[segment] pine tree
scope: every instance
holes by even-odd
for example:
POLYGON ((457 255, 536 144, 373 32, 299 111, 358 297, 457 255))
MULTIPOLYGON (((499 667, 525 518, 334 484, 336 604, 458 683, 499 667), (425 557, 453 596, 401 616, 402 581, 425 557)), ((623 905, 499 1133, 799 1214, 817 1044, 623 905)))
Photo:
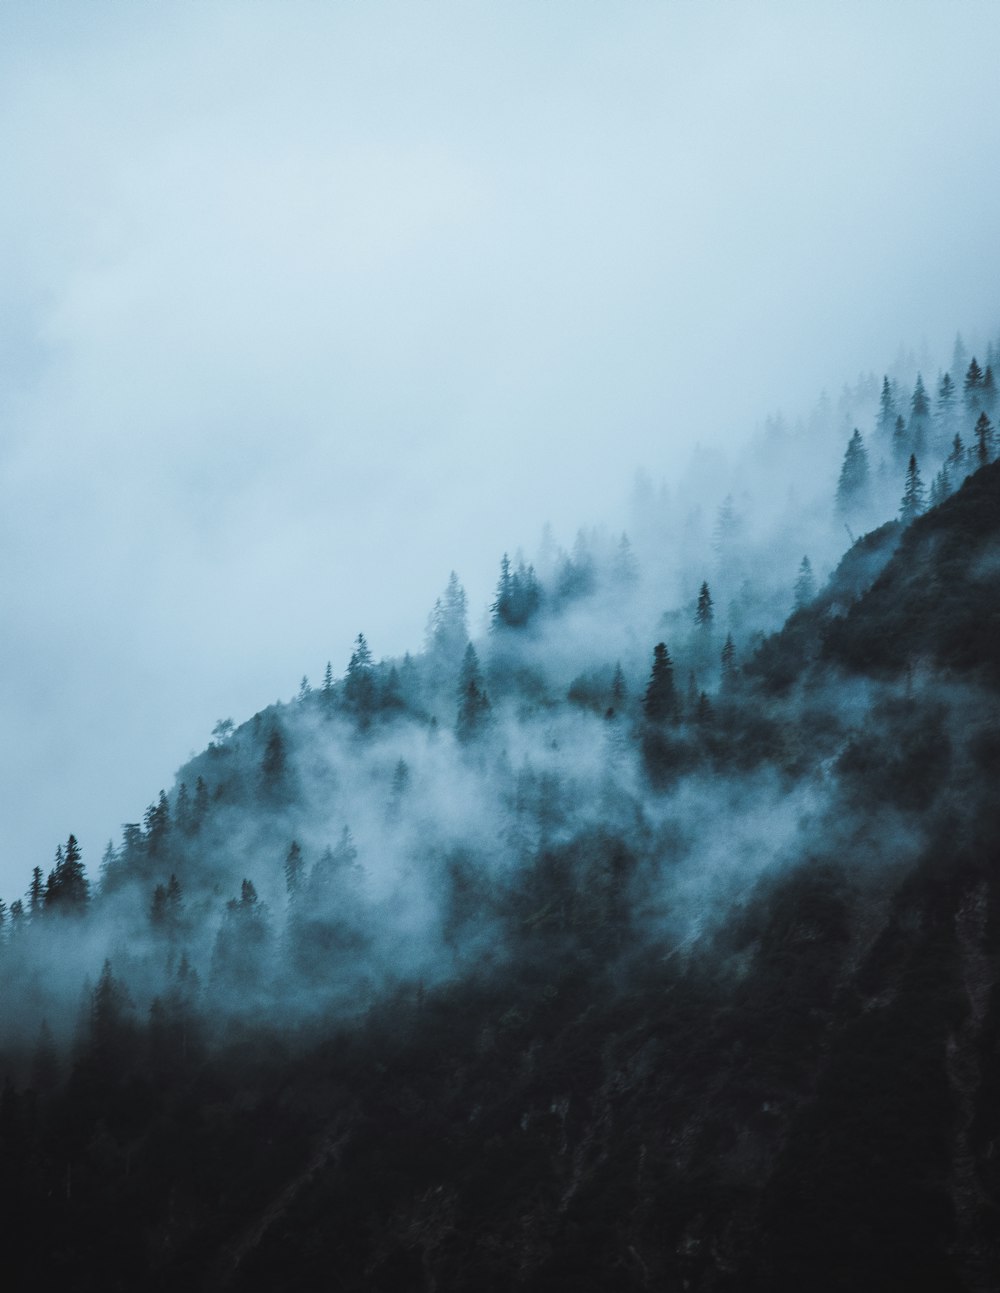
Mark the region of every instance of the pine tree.
POLYGON ((877 419, 877 430, 886 442, 891 439, 897 416, 894 397, 887 374, 883 379, 879 402, 879 411, 877 419))
POLYGON ((989 414, 995 410, 997 398, 996 385, 992 365, 988 364, 984 372, 982 385, 980 393, 983 411, 989 414))
POLYGON ((483 686, 476 652, 471 642, 466 647, 458 684, 458 710, 455 733, 460 741, 467 742, 483 730, 489 719, 490 703, 483 686))
POLYGON ((804 556, 800 564, 799 570, 794 589, 794 605, 796 610, 800 610, 811 602, 815 596, 815 581, 811 565, 808 556, 804 556))
POLYGON ((260 767, 260 782, 262 794, 267 798, 275 801, 286 799, 289 794, 289 777, 285 741, 279 728, 275 726, 268 737, 260 767))
POLYGON ((859 430, 855 428, 846 449, 837 489, 837 508, 843 514, 849 514, 864 507, 867 502, 869 483, 868 456, 859 430))
POLYGON ((72 833, 68 838, 65 854, 61 848, 57 849, 55 865, 47 880, 44 899, 45 911, 55 909, 64 913, 83 914, 89 901, 89 882, 86 877, 80 849, 75 837, 72 833))
POLYGON ((297 698, 299 704, 305 704, 310 698, 312 691, 307 674, 303 675, 299 687, 297 698))
POLYGON ((975 426, 976 448, 976 458, 977 466, 981 467, 987 465, 993 458, 993 428, 986 413, 981 412, 975 426))
POLYGON ((913 418, 926 418, 930 411, 930 405, 921 375, 918 373, 914 389, 911 398, 911 414, 913 418))
POLYGON ((468 622, 467 597, 456 573, 452 570, 444 594, 436 602, 428 623, 427 638, 428 651, 438 658, 439 663, 446 669, 452 669, 458 666, 468 641, 468 622))
POLYGON ((695 622, 698 627, 705 631, 711 630, 714 618, 714 608, 707 582, 703 581, 699 591, 695 613, 695 622))
POLYGON ((964 401, 967 409, 971 414, 982 410, 982 402, 984 375, 975 357, 973 357, 965 374, 963 386, 964 401))
POLYGON ((651 673, 643 701, 643 709, 646 719, 652 723, 662 723, 673 716, 675 709, 675 694, 672 662, 666 644, 661 642, 655 646, 651 673))
POLYGON ((735 649, 731 634, 727 634, 721 653, 721 686, 723 691, 727 692, 731 690, 736 681, 735 649))
POLYGON ((951 493, 951 484, 947 464, 944 464, 932 481, 929 496, 929 507, 934 508, 944 501, 951 493))
POLYGON ((328 661, 325 668, 321 692, 324 711, 327 717, 331 715, 333 710, 334 690, 334 685, 331 662, 328 661))
POLYGON ((612 577, 616 585, 621 588, 627 588, 633 586, 638 578, 638 568, 632 547, 627 535, 623 532, 620 538, 612 565, 612 577))
POLYGON ((207 818, 209 810, 209 797, 207 785, 203 778, 199 775, 196 782, 192 820, 192 833, 197 833, 203 826, 207 818))
POLYGON ((941 378, 938 387, 937 404, 935 416, 938 429, 938 444, 945 444, 952 431, 955 408, 956 392, 955 385, 950 374, 946 372, 941 378))
POLYGON ((348 665, 343 684, 343 698, 345 706, 353 715, 361 727, 367 725, 373 715, 375 707, 375 684, 372 654, 363 633, 359 633, 348 665))
POLYGON ((904 524, 908 524, 922 514, 925 509, 924 487, 920 477, 916 457, 911 454, 907 469, 904 491, 900 511, 900 519, 904 524))
POLYGON ((174 822, 177 829, 182 835, 187 836, 191 834, 192 826, 192 805, 186 782, 181 782, 176 795, 174 811, 174 822))
POLYGON ((43 910, 45 897, 45 889, 41 867, 35 866, 32 871, 32 877, 27 896, 28 901, 27 912, 29 919, 34 920, 41 916, 43 910))
POLYGON ((146 849, 149 857, 155 858, 161 854, 166 847, 170 826, 170 817, 169 804, 165 791, 161 789, 157 803, 148 807, 144 817, 144 825, 146 836, 146 849))

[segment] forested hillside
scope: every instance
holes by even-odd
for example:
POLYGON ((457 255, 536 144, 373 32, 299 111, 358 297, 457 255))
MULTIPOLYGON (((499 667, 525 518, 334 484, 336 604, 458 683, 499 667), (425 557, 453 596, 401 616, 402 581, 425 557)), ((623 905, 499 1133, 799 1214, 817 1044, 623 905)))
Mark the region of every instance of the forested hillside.
POLYGON ((247 721, 220 720, 208 745, 101 854, 70 836, 47 865, 25 866, 26 893, 0 905, 4 1009, 0 1032, 0 1212, 12 1237, 4 1261, 18 1288, 57 1278, 67 1289, 887 1289, 988 1290, 1000 1284, 1000 870, 1000 467, 994 442, 996 345, 973 359, 961 345, 934 382, 908 358, 882 379, 863 377, 794 427, 773 419, 730 464, 697 450, 686 475, 662 488, 638 478, 627 535, 584 529, 567 551, 548 533, 536 553, 504 555, 483 624, 454 573, 430 613, 423 650, 381 660, 360 632, 342 675, 332 665, 247 721))

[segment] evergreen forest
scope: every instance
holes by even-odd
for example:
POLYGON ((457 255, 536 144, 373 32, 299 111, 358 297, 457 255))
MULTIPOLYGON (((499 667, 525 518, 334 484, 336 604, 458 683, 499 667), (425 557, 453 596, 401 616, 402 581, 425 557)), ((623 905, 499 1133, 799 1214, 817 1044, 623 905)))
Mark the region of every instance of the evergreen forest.
POLYGON ((998 338, 971 355, 959 337, 946 369, 904 354, 884 375, 863 374, 794 423, 772 417, 729 462, 696 448, 687 475, 662 484, 637 476, 625 532, 586 527, 565 547, 548 530, 533 550, 512 534, 488 606, 471 606, 459 574, 444 572, 422 645, 387 659, 359 628, 348 657, 290 661, 288 700, 216 724, 208 742, 111 841, 60 839, 47 859, 24 859, 24 888, 0 902, 0 1199, 7 1289, 119 1290, 698 1290, 749 1293, 855 1290, 985 1293, 1000 1287, 1000 451, 996 438, 998 338))

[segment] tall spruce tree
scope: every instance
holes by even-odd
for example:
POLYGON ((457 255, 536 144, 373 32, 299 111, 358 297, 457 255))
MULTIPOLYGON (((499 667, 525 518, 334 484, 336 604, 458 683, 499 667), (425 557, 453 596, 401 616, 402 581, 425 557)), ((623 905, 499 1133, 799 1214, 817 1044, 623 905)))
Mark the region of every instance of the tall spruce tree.
POLYGON ((975 450, 977 467, 983 467, 993 460, 993 426, 984 410, 979 416, 975 426, 976 445, 975 450))
POLYGON ((842 514, 847 515, 864 508, 868 501, 869 479, 868 456, 859 430, 855 428, 846 448, 836 493, 837 508, 842 514))
POLYGON ((984 375, 975 357, 973 357, 965 374, 963 385, 963 393, 965 405, 969 413, 975 414, 982 411, 984 375))
POLYGON ((663 723, 673 716, 676 706, 673 666, 666 644, 662 642, 655 645, 651 673, 643 701, 643 712, 648 721, 656 724, 663 723))
POLYGON ((707 631, 711 629, 714 618, 714 608, 707 581, 703 581, 699 591, 695 612, 695 623, 700 629, 707 631))
POLYGON ((904 524, 908 524, 925 511, 925 496, 924 489, 915 455, 911 454, 908 464, 903 496, 900 509, 900 519, 904 524))
POLYGON ((800 564, 794 590, 794 605, 796 610, 800 610, 811 602, 815 596, 815 580, 808 556, 804 556, 800 564))
POLYGON ((469 742, 484 729, 488 722, 490 711, 490 703, 483 686, 477 655, 471 641, 466 648, 458 684, 458 708, 456 724, 456 734, 461 742, 469 742))

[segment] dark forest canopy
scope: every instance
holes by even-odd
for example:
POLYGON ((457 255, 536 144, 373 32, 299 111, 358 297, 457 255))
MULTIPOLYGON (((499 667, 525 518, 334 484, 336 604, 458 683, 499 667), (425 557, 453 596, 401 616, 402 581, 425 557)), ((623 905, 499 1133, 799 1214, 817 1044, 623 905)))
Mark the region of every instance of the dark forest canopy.
POLYGON ((431 611, 424 652, 386 661, 360 631, 343 666, 242 723, 220 719, 208 744, 92 864, 73 834, 0 910, 5 1011, 0 1026, 0 1213, 19 1240, 6 1255, 17 1288, 75 1270, 78 1288, 704 1288, 708 1289, 987 1288, 998 1266, 1000 1038, 997 774, 1000 767, 1000 490, 992 348, 960 372, 865 379, 797 436, 771 426, 744 489, 722 490, 714 517, 685 512, 640 483, 629 537, 583 530, 568 553, 548 541, 535 558, 502 556, 493 603, 477 628, 456 572, 431 611), (823 463, 822 508, 761 489, 800 462, 823 463))

